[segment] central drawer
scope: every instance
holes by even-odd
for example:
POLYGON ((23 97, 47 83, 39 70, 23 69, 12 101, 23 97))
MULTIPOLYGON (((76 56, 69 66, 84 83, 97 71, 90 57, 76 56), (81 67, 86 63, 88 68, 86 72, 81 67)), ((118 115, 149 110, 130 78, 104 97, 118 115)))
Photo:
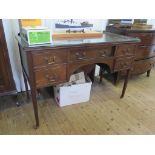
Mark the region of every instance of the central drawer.
POLYGON ((96 53, 97 58, 104 58, 114 56, 114 52, 112 48, 112 46, 99 46, 92 48, 88 48, 88 51, 95 51, 96 53))
POLYGON ((58 66, 50 67, 49 67, 38 69, 35 70, 35 79, 37 87, 41 87, 46 86, 53 84, 64 82, 66 81, 66 65, 56 65, 58 66))
POLYGON ((112 47, 100 46, 94 46, 96 47, 91 47, 79 48, 75 48, 70 50, 69 55, 69 61, 71 62, 80 61, 94 59, 99 58, 103 58, 113 56, 112 47))
POLYGON ((97 55, 95 51, 93 50, 87 51, 89 50, 85 47, 86 48, 76 48, 70 49, 69 56, 69 61, 71 62, 80 61, 92 59, 97 57, 97 55))
POLYGON ((67 49, 62 49, 58 50, 46 50, 41 52, 37 51, 36 50, 33 54, 32 52, 33 64, 34 68, 36 68, 45 66, 54 65, 52 64, 66 63, 67 61, 67 49))

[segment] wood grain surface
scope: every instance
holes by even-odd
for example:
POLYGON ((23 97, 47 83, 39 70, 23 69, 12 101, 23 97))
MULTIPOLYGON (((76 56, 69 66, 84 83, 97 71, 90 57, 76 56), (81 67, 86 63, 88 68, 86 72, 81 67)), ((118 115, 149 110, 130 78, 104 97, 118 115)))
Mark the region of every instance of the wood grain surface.
POLYGON ((40 119, 40 127, 36 131, 33 127, 34 123, 34 118, 32 108, 32 104, 25 101, 26 97, 26 94, 21 94, 20 98, 23 103, 20 107, 13 106, 13 100, 8 98, 0 97, 0 134, 36 134, 34 135, 43 134, 68 134, 66 135, 75 134, 93 134, 110 135, 121 134, 125 135, 140 134, 155 134, 155 94, 154 96, 155 88, 155 71, 153 68, 151 77, 147 79, 145 74, 132 78, 128 87, 127 94, 124 99, 120 99, 119 96, 123 83, 121 80, 119 85, 115 87, 109 82, 103 79, 102 84, 99 84, 99 78, 96 78, 94 83, 92 87, 91 97, 90 101, 86 103, 82 103, 75 105, 67 106, 63 108, 58 107, 49 93, 43 91, 40 98, 38 100, 40 119))

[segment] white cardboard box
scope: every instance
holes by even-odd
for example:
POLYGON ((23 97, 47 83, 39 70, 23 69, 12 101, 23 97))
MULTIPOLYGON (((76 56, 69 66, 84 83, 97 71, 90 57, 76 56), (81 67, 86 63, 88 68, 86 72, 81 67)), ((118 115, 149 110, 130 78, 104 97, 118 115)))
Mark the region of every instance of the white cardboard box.
POLYGON ((67 86, 60 86, 60 87, 58 86, 54 87, 54 93, 55 99, 58 105, 61 107, 74 104, 85 102, 89 101, 90 97, 91 87, 92 83, 90 79, 88 77, 86 81, 86 82, 82 84, 78 84, 67 86))

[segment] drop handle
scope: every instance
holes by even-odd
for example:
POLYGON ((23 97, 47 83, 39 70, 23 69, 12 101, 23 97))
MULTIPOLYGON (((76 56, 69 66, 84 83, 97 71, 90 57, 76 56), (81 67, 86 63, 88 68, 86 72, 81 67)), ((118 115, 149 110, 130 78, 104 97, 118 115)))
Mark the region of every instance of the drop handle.
POLYGON ((50 82, 55 82, 57 77, 57 75, 55 74, 51 77, 48 75, 46 75, 47 80, 50 82))
POLYGON ((124 66, 127 67, 128 65, 127 61, 126 63, 125 61, 124 66))
POLYGON ((127 62, 123 62, 119 65, 121 65, 121 67, 127 67, 128 65, 128 63, 127 62))
POLYGON ((81 55, 78 53, 75 54, 77 59, 80 60, 84 60, 86 57, 86 52, 83 52, 81 55))
POLYGON ((126 54, 130 54, 130 49, 128 47, 127 49, 122 51, 126 54))
POLYGON ((104 53, 100 52, 100 56, 103 57, 107 56, 106 55, 106 52, 102 52, 104 53))
POLYGON ((84 58, 86 56, 86 52, 83 52, 82 55, 84 58))
POLYGON ((56 56, 52 56, 54 57, 50 57, 48 58, 46 57, 45 59, 48 65, 54 64, 56 59, 56 56))

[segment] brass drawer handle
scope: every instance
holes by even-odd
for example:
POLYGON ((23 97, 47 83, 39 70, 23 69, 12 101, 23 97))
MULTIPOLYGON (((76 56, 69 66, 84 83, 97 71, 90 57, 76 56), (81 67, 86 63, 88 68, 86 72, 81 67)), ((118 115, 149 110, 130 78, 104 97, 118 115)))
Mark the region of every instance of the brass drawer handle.
POLYGON ((106 57, 106 53, 105 50, 102 54, 102 52, 100 52, 100 56, 102 57, 106 57))
POLYGON ((130 65, 127 63, 125 63, 124 66, 127 67, 130 65))
POLYGON ((52 56, 54 57, 50 57, 48 58, 46 57, 45 59, 48 65, 54 64, 56 60, 56 56, 52 56))
POLYGON ((128 49, 124 49, 123 51, 125 55, 129 55, 130 53, 130 48, 126 48, 128 49))
POLYGON ((82 55, 84 58, 86 56, 86 52, 83 52, 82 55))
POLYGON ((76 55, 76 59, 78 60, 82 60, 86 59, 86 52, 83 52, 81 56, 79 53, 74 54, 76 55))
POLYGON ((130 65, 126 62, 123 62, 119 64, 121 65, 119 66, 124 67, 128 67, 130 65))
POLYGON ((55 82, 57 78, 57 75, 55 73, 52 78, 48 75, 46 75, 47 80, 50 82, 55 82))
POLYGON ((55 82, 57 80, 53 79, 50 79, 49 82, 55 82))
POLYGON ((84 57, 81 57, 77 58, 77 60, 84 60, 86 58, 84 57))
POLYGON ((127 52, 130 52, 130 48, 127 48, 127 52))

